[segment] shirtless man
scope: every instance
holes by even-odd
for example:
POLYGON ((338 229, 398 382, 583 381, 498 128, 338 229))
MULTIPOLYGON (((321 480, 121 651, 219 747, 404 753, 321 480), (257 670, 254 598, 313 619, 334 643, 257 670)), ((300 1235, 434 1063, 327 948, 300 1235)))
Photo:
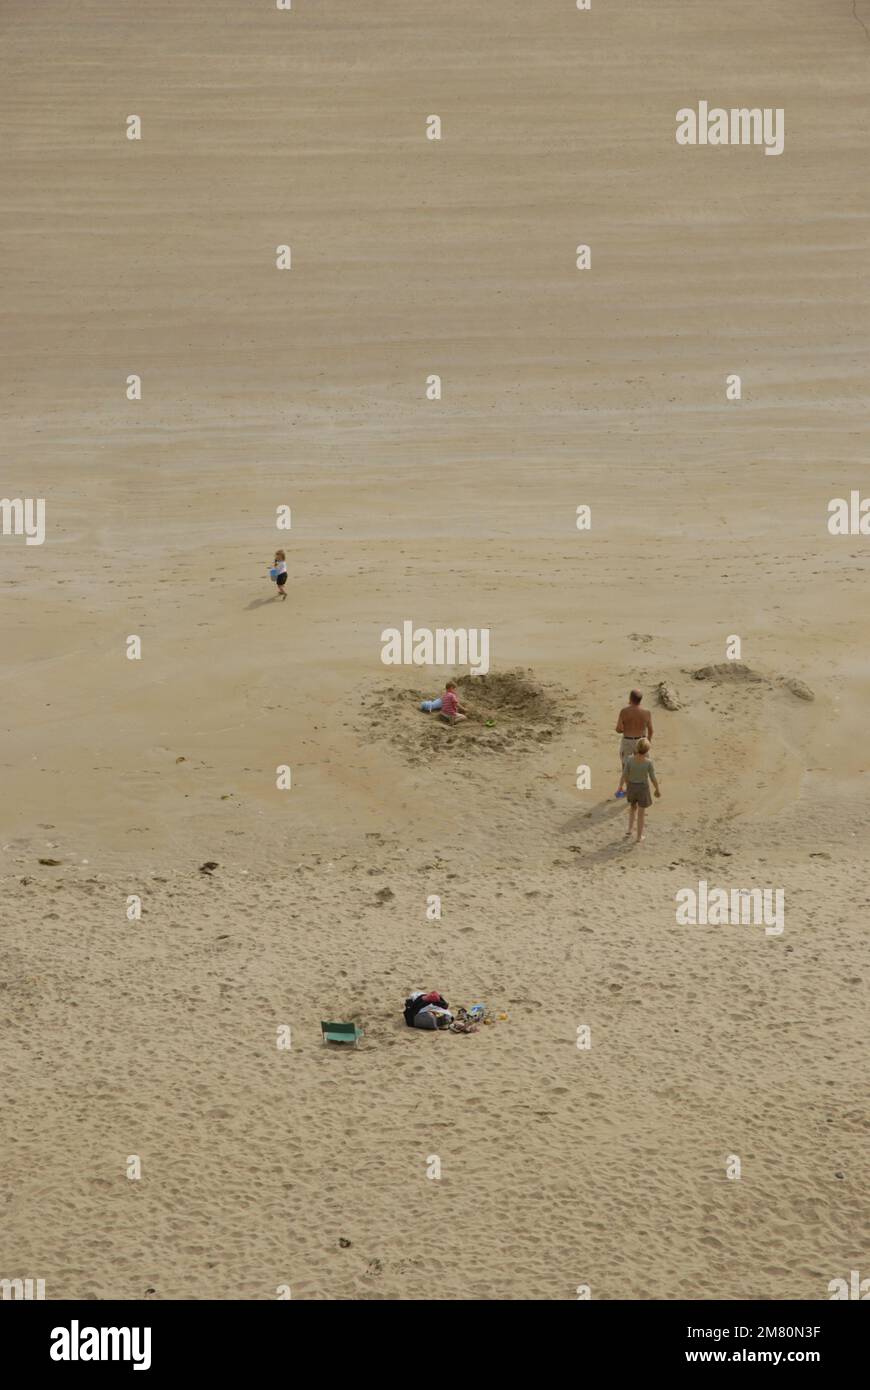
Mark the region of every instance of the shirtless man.
MULTIPOLYGON (((637 742, 641 737, 645 737, 651 741, 653 737, 653 726, 650 712, 642 706, 642 693, 635 689, 630 692, 630 703, 620 711, 615 731, 622 735, 619 748, 620 766, 621 776, 625 758, 634 754, 637 742)), ((619 798, 625 796, 625 792, 618 789, 615 795, 619 798)))

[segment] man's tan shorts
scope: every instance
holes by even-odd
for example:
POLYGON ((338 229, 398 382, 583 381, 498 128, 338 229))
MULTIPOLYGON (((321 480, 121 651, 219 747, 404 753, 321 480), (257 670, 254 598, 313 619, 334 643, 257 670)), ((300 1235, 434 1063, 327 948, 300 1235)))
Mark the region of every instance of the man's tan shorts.
POLYGON ((629 737, 622 735, 619 750, 620 758, 623 763, 626 757, 634 754, 636 749, 637 742, 641 736, 633 737, 629 737))

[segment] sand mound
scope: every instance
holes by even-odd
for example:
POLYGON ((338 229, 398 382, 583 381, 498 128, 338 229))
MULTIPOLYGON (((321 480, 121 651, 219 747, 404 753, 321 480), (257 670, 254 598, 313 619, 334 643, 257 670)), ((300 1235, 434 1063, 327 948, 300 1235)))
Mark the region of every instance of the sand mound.
POLYGON ((705 666, 692 672, 693 678, 700 681, 708 680, 721 681, 760 682, 765 678, 741 661, 729 661, 705 666))
POLYGON ((775 685, 787 689, 799 699, 809 702, 815 701, 815 693, 806 683, 795 677, 778 676, 774 678, 767 677, 757 672, 742 662, 734 661, 705 666, 692 672, 693 678, 700 681, 710 680, 717 682, 750 683, 764 683, 771 687, 775 685))
POLYGON ((790 677, 780 677, 780 683, 798 698, 808 702, 814 701, 815 697, 814 691, 804 682, 796 678, 790 677))
POLYGON ((676 711, 682 708, 682 702, 675 688, 670 682, 662 681, 657 687, 657 692, 659 703, 668 710, 676 711))
POLYGON ((378 689, 364 698, 365 729, 369 736, 389 740, 412 765, 437 756, 465 757, 521 753, 551 741, 569 717, 582 720, 582 713, 571 706, 571 694, 558 686, 539 683, 531 670, 517 670, 477 676, 465 675, 456 677, 457 695, 468 713, 468 722, 450 727, 434 714, 421 713, 420 702, 441 693, 438 681, 426 689, 392 686, 378 689))
POLYGON ((456 680, 461 702, 466 705, 470 718, 493 719, 552 727, 560 725, 564 722, 564 715, 560 713, 558 696, 552 688, 547 689, 535 680, 532 671, 517 670, 512 672, 492 673, 481 676, 464 675, 456 680))

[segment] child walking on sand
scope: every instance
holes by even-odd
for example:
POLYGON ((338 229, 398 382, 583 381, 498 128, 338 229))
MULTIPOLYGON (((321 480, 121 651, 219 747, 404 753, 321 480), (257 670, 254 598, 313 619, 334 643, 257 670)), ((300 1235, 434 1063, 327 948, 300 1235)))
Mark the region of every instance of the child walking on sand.
POLYGON ((446 685, 441 704, 440 717, 446 723, 454 725, 467 719, 467 712, 460 703, 455 693, 456 687, 454 681, 449 681, 446 685))
POLYGON ((286 595, 285 588, 287 580, 287 568, 285 552, 280 549, 276 551, 271 573, 277 585, 276 597, 280 596, 281 599, 286 599, 286 595))
POLYGON ((661 794, 653 763, 649 756, 650 742, 646 737, 642 737, 637 740, 634 753, 626 756, 623 766, 623 772, 619 787, 619 792, 626 786, 629 811, 629 821, 626 835, 630 838, 637 815, 637 842, 644 841, 644 827, 645 811, 652 803, 649 787, 651 781, 655 790, 655 797, 659 798, 661 794))

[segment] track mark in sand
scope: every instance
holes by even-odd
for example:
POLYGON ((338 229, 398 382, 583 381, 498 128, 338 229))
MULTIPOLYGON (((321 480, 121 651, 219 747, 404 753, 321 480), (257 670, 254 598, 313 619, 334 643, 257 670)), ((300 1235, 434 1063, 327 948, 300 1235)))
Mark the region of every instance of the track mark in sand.
POLYGON ((861 17, 857 14, 857 4, 858 0, 852 0, 852 16, 865 32, 868 42, 870 42, 870 30, 861 17))

